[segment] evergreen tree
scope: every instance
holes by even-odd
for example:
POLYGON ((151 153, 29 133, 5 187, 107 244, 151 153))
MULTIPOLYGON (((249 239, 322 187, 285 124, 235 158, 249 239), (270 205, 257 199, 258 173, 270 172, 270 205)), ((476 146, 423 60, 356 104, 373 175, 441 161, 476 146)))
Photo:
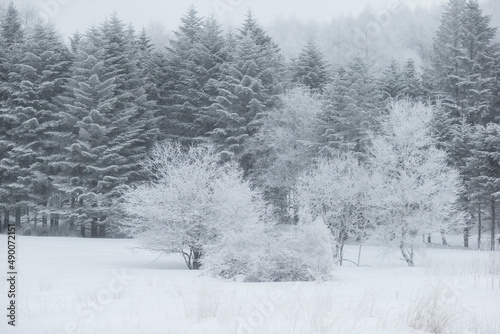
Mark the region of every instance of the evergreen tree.
POLYGON ((423 99, 424 95, 424 90, 421 79, 416 69, 414 61, 411 57, 405 63, 401 72, 398 63, 394 58, 388 67, 384 70, 382 78, 380 80, 380 88, 383 100, 392 99, 390 100, 408 99, 416 101, 423 99))
POLYGON ((368 133, 376 129, 376 118, 381 110, 381 95, 378 89, 373 76, 370 72, 365 62, 362 58, 355 58, 349 63, 347 68, 339 70, 334 80, 333 84, 329 86, 325 93, 325 99, 326 107, 322 117, 322 152, 328 154, 337 151, 354 151, 362 156, 366 154, 366 150, 368 142, 368 133))
POLYGON ((424 86, 423 88, 422 80, 420 76, 417 72, 415 66, 414 60, 410 57, 405 64, 403 70, 401 74, 401 88, 400 97, 406 98, 417 101, 423 99, 425 95, 424 86))
POLYGON ((27 38, 27 42, 11 52, 9 62, 9 81, 6 85, 9 94, 7 99, 3 101, 1 113, 7 129, 5 139, 8 144, 8 149, 0 163, 0 168, 4 177, 3 188, 8 194, 10 204, 16 207, 16 223, 20 224, 20 213, 22 207, 39 205, 43 207, 52 206, 51 200, 54 194, 52 187, 51 177, 58 172, 50 167, 50 160, 57 146, 53 136, 56 122, 55 114, 58 107, 56 101, 57 97, 62 93, 70 60, 68 51, 60 41, 54 30, 45 26, 37 25, 27 38))
POLYGON ((266 96, 262 82, 259 77, 264 70, 259 49, 252 38, 245 36, 238 41, 232 61, 225 63, 221 68, 222 76, 216 87, 218 95, 210 108, 210 114, 215 124, 214 130, 210 133, 223 153, 230 156, 235 155, 241 158, 244 148, 244 143, 255 130, 252 122, 264 112, 266 96))
POLYGON ((215 128, 209 133, 224 156, 235 156, 240 159, 245 171, 249 170, 253 159, 251 155, 244 155, 246 140, 254 134, 262 124, 262 118, 266 111, 276 105, 278 94, 284 89, 281 85, 284 69, 279 49, 255 21, 250 11, 249 14, 238 35, 229 34, 226 39, 225 54, 226 60, 221 67, 221 76, 218 82, 212 82, 217 94, 207 112, 215 128))
MULTIPOLYGON (((434 85, 438 90, 437 94, 442 99, 448 125, 444 124, 443 128, 450 128, 450 124, 458 124, 463 117, 469 124, 483 124, 495 118, 491 113, 492 95, 494 80, 493 73, 495 60, 498 56, 498 45, 493 42, 495 35, 496 29, 489 27, 490 18, 483 15, 477 1, 450 0, 442 16, 440 25, 434 43, 434 55, 432 64, 434 85)), ((449 140, 449 134, 441 133, 442 140, 449 140)))
POLYGON ((266 93, 269 97, 269 101, 265 101, 265 104, 269 106, 274 106, 278 100, 277 94, 283 93, 284 89, 285 66, 282 54, 279 47, 258 23, 249 8, 245 21, 239 30, 239 38, 243 38, 245 36, 250 36, 259 49, 261 56, 262 67, 265 69, 260 75, 260 79, 264 87, 266 93))
POLYGON ((485 126, 476 126, 471 133, 470 140, 470 144, 472 145, 471 154, 467 160, 470 176, 468 181, 469 187, 477 198, 487 202, 491 213, 491 229, 490 244, 491 250, 495 250, 496 217, 496 212, 498 204, 498 199, 500 195, 500 153, 498 149, 500 146, 500 125, 492 123, 485 126))
MULTIPOLYGON (((473 151, 463 152, 471 147, 463 145, 462 131, 456 131, 457 126, 461 128, 482 124, 498 120, 495 110, 495 99, 494 95, 497 89, 496 64, 500 55, 498 43, 494 43, 496 29, 489 27, 490 17, 483 15, 477 1, 471 0, 450 0, 444 11, 434 44, 434 54, 432 66, 432 77, 435 93, 442 102, 440 112, 436 116, 434 122, 434 128, 442 146, 448 151, 451 163, 460 170, 465 184, 471 184, 471 176, 468 172, 468 167, 461 162, 464 155, 469 157, 474 155, 473 151)), ((467 194, 462 195, 462 201, 467 208, 472 208, 474 196, 473 187, 466 187, 467 194)), ((468 240, 468 231, 466 228, 464 236, 464 242, 468 240)))
POLYGON ((23 40, 23 33, 22 24, 20 20, 19 13, 15 6, 14 6, 13 2, 10 2, 5 13, 2 21, 1 30, 1 35, 4 40, 4 45, 8 48, 12 47, 13 45, 21 43, 23 40))
POLYGON ((91 237, 105 236, 109 227, 115 228, 121 214, 116 205, 120 197, 120 186, 143 180, 147 177, 141 171, 140 164, 158 135, 157 118, 155 114, 156 102, 147 96, 145 70, 139 67, 140 45, 132 29, 126 29, 123 23, 114 15, 98 29, 91 28, 78 45, 72 72, 72 79, 68 86, 68 95, 64 100, 66 108, 62 117, 69 141, 67 158, 60 162, 64 167, 65 172, 59 181, 59 187, 71 200, 70 217, 73 224, 79 224, 84 236, 87 222, 91 222, 91 237))
POLYGON ((391 99, 395 100, 399 98, 401 94, 402 88, 401 75, 398 62, 394 59, 392 59, 390 65, 384 70, 383 75, 380 81, 381 91, 383 100, 391 99))
POLYGON ((328 65, 324 59, 323 55, 313 40, 310 40, 300 53, 298 59, 292 69, 293 74, 292 77, 292 81, 298 83, 305 85, 314 91, 322 92, 324 88, 330 81, 330 77, 328 69, 328 65))
POLYGON ((174 138, 184 142, 190 142, 201 134, 195 125, 196 115, 200 107, 202 106, 199 99, 202 91, 202 85, 198 73, 201 69, 200 65, 197 61, 198 53, 201 47, 200 39, 200 33, 203 23, 195 8, 191 6, 188 11, 181 19, 181 25, 175 33, 175 40, 170 40, 170 45, 167 50, 167 63, 162 75, 164 79, 161 88, 160 103, 163 107, 162 113, 165 122, 162 125, 162 131, 165 137, 172 139, 174 138))

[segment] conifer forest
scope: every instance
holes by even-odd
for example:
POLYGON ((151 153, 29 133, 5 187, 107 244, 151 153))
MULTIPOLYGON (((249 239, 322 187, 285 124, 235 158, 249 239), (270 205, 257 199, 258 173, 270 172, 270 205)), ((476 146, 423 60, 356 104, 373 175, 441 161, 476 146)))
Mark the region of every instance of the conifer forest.
POLYGON ((37 236, 68 236, 90 238, 125 238, 145 235, 151 248, 164 251, 175 249, 184 255, 189 268, 198 269, 204 256, 227 277, 239 271, 234 268, 221 270, 225 250, 216 245, 229 238, 234 247, 248 238, 266 238, 250 234, 260 232, 286 245, 284 234, 302 226, 314 235, 325 227, 335 247, 334 256, 341 264, 344 242, 365 240, 396 241, 407 264, 413 265, 413 244, 431 242, 431 233, 438 233, 444 245, 448 234, 462 234, 464 247, 468 247, 473 233, 478 245, 494 250, 498 243, 500 187, 500 39, 497 30, 499 1, 450 0, 439 7, 412 9, 402 4, 385 11, 390 18, 376 20, 369 6, 357 16, 340 16, 327 23, 305 23, 295 18, 280 18, 264 26, 250 9, 238 26, 225 27, 213 16, 201 16, 194 6, 187 6, 180 24, 166 41, 145 29, 137 29, 112 13, 104 20, 64 39, 55 27, 13 3, 2 3, 0 22, 0 232, 14 222, 19 234, 37 236), (226 206, 239 207, 236 222, 226 206))
POLYGON ((194 0, 190 3, 175 0, 0 0, 0 310, 0 334, 500 334, 500 30, 500 0, 194 0))

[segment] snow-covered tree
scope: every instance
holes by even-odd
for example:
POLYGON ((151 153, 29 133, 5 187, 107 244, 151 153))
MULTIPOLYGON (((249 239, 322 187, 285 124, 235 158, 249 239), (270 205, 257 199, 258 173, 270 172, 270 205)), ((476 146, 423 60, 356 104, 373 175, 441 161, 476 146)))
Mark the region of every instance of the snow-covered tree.
POLYGON ((399 65, 396 59, 392 59, 389 65, 383 72, 382 78, 380 80, 380 90, 382 95, 382 99, 385 100, 390 99, 394 100, 399 98, 402 89, 401 84, 401 74, 399 69, 399 65))
POLYGON ((368 133, 376 128, 376 119, 381 109, 381 95, 375 80, 364 59, 357 57, 350 62, 347 67, 338 70, 332 84, 325 89, 325 111, 322 116, 322 150, 326 155, 336 151, 354 151, 362 155, 366 154, 366 149, 369 142, 368 133))
POLYGON ((370 182, 368 170, 351 152, 332 157, 319 159, 315 166, 301 176, 298 181, 297 191, 298 195, 300 221, 306 221, 310 220, 324 222, 331 234, 335 244, 335 257, 339 265, 342 265, 344 244, 348 236, 353 236, 358 239, 364 239, 368 226, 367 217, 367 202, 370 182))
POLYGON ((162 127, 168 131, 162 137, 173 138, 186 142, 197 142, 206 140, 207 132, 213 129, 215 122, 207 114, 206 110, 212 103, 218 93, 215 87, 221 75, 220 68, 225 61, 224 42, 220 26, 213 17, 205 19, 201 18, 194 7, 190 7, 187 13, 182 18, 182 24, 175 33, 176 38, 172 40, 166 54, 166 64, 162 65, 163 69, 160 93, 160 103, 163 107, 164 123, 162 127))
POLYGON ((251 179, 264 191, 266 199, 277 208, 277 213, 282 220, 289 222, 297 218, 297 204, 295 199, 297 178, 311 162, 317 152, 317 140, 318 118, 322 110, 321 102, 318 97, 305 88, 294 88, 281 95, 281 102, 279 107, 273 109, 266 113, 262 120, 263 125, 259 130, 250 140, 247 146, 247 152, 254 157, 250 174, 251 179))
POLYGON ((305 85, 314 91, 322 92, 324 88, 331 80, 327 62, 324 59, 323 55, 314 41, 310 40, 300 53, 299 56, 292 69, 292 81, 298 83, 305 85))
POLYGON ((221 164, 218 155, 212 148, 198 147, 185 148, 179 144, 167 144, 155 149, 151 157, 144 165, 154 177, 151 182, 133 187, 124 193, 124 208, 131 218, 131 232, 141 238, 145 248, 153 251, 182 254, 189 269, 199 269, 207 246, 232 233, 241 233, 245 229, 259 228, 260 219, 265 219, 266 207, 258 192, 252 189, 249 183, 243 180, 241 171, 235 162, 221 164))
POLYGON ((496 212, 500 195, 500 125, 492 123, 485 126, 476 126, 468 137, 471 155, 465 158, 467 162, 466 167, 468 171, 468 182, 469 188, 474 197, 478 198, 487 203, 487 207, 491 209, 491 250, 495 250, 496 224, 496 212))
POLYGON ((20 19, 20 15, 13 2, 10 2, 3 16, 2 21, 1 27, 0 34, 4 40, 5 45, 8 47, 12 47, 13 45, 21 43, 23 41, 24 33, 22 27, 22 23, 20 19))
POLYGON ((414 60, 411 58, 406 61, 401 74, 401 88, 400 97, 410 99, 417 101, 422 100, 425 94, 425 91, 422 83, 422 79, 416 69, 414 60))
POLYGON ((58 35, 52 28, 38 24, 26 38, 26 42, 16 46, 12 45, 9 51, 9 57, 7 67, 9 74, 8 82, 3 83, 3 87, 8 94, 6 99, 0 101, 0 109, 1 121, 5 129, 3 146, 8 147, 0 158, 0 172, 3 176, 2 181, 2 187, 6 194, 6 200, 16 211, 16 224, 20 223, 22 207, 39 205, 46 208, 53 191, 50 178, 58 171, 50 166, 51 159, 56 150, 58 145, 53 134, 57 129, 57 119, 56 115, 58 108, 56 100, 63 91, 63 87, 68 74, 69 60, 69 52, 60 40, 58 35))
POLYGON ((207 112, 215 127, 210 133, 211 137, 216 143, 224 156, 235 156, 241 160, 244 171, 248 170, 249 166, 242 157, 246 142, 258 129, 262 123, 261 118, 267 110, 275 106, 278 100, 278 95, 283 92, 282 83, 284 68, 278 47, 257 23, 250 12, 239 31, 238 35, 229 34, 226 40, 227 61, 221 66, 221 76, 217 82, 213 82, 213 86, 217 93, 207 112))
MULTIPOLYGON (((434 84, 437 90, 435 93, 443 102, 444 107, 442 111, 446 113, 446 122, 450 124, 458 124, 463 117, 469 124, 482 124, 493 120, 496 116, 492 111, 493 90, 495 85, 494 72, 495 61, 499 54, 499 44, 494 42, 496 28, 490 27, 491 18, 483 14, 476 0, 450 0, 445 8, 441 18, 441 22, 434 41, 434 54, 432 60, 432 71, 434 84)), ((445 141, 449 136, 446 126, 440 135, 445 141)))
POLYGON ((461 182, 457 171, 448 166, 445 152, 436 148, 430 132, 430 123, 432 119, 433 109, 420 103, 413 104, 407 101, 402 101, 392 105, 389 116, 382 123, 382 134, 373 137, 369 163, 373 173, 371 180, 370 203, 378 237, 388 244, 397 244, 405 261, 410 266, 414 266, 414 250, 422 241, 421 235, 433 232, 447 232, 462 227, 462 216, 457 207, 457 202, 461 188, 461 182))

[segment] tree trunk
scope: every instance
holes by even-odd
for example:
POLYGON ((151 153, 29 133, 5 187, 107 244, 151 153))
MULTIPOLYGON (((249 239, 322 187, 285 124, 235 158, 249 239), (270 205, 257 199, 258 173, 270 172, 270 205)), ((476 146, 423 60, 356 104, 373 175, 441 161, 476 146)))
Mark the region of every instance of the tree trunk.
POLYGON ((53 230, 55 229, 55 216, 56 215, 52 214, 50 216, 50 229, 53 230))
POLYGON ((93 238, 97 238, 98 236, 98 227, 97 218, 93 218, 92 222, 91 223, 91 233, 90 237, 93 238))
POLYGON ((496 243, 495 236, 496 219, 495 214, 495 208, 496 204, 495 199, 496 198, 492 197, 491 202, 491 250, 494 251, 495 249, 495 241, 496 243))
POLYGON ((464 241, 464 247, 469 248, 469 242, 470 232, 470 228, 467 223, 467 225, 464 229, 463 233, 464 241))
POLYGON ((8 226, 10 222, 10 213, 9 209, 4 209, 4 229, 7 230, 8 228, 8 226))
POLYGON ((15 212, 15 221, 16 229, 19 229, 21 226, 21 207, 16 207, 15 212))
POLYGON ((347 238, 347 233, 343 227, 342 227, 340 231, 339 230, 338 253, 338 262, 340 266, 342 266, 343 260, 343 249, 345 242, 347 238))
POLYGON ((85 238, 86 236, 86 230, 85 223, 82 223, 80 227, 80 233, 81 237, 85 238))
POLYGON ((202 255, 201 251, 199 251, 193 250, 192 261, 192 266, 193 270, 199 270, 201 266, 200 259, 201 261, 201 255, 202 255))
POLYGON ((442 244, 444 245, 448 245, 447 243, 446 236, 444 230, 441 230, 442 244))
MULTIPOLYGON (((69 223, 69 229, 72 233, 75 229, 75 223, 74 218, 71 214, 70 216, 69 223)), ((76 204, 75 198, 72 194, 71 198, 71 202, 70 206, 71 208, 71 212, 75 212, 74 211, 76 204)))
POLYGON ((429 233, 427 238, 427 242, 430 243, 432 242, 431 234, 429 233))
POLYGON ((98 228, 98 232, 99 238, 105 238, 106 236, 106 229, 105 224, 101 223, 102 224, 99 224, 98 228))
POLYGON ((45 229, 47 228, 47 214, 45 213, 43 213, 42 218, 42 228, 45 229))
POLYGON ((400 249, 403 256, 403 259, 407 262, 408 266, 413 267, 414 265, 414 257, 413 246, 410 246, 410 251, 406 251, 405 246, 403 240, 400 244, 400 249))
POLYGON ((481 211, 481 205, 479 202, 478 220, 478 235, 477 244, 478 249, 481 249, 481 240, 482 228, 481 211))

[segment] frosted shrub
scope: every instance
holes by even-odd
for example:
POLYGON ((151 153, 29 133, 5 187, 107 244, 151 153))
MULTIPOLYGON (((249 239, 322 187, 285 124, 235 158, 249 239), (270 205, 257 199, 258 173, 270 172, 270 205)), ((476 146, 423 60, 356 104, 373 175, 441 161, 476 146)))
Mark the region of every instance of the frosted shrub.
POLYGON ((209 272, 216 276, 227 278, 232 278, 238 275, 243 275, 247 281, 259 282, 278 281, 307 281, 330 278, 334 264, 330 237, 325 225, 316 223, 293 225, 274 225, 270 223, 263 223, 258 226, 245 227, 243 231, 226 235, 216 243, 210 246, 203 261, 209 272))
POLYGON ((331 241, 324 225, 318 224, 291 226, 276 226, 260 193, 244 180, 238 165, 232 162, 221 164, 216 153, 212 149, 199 147, 184 148, 178 145, 170 144, 156 149, 151 158, 145 165, 154 176, 153 181, 128 190, 124 194, 124 206, 129 215, 130 231, 142 241, 143 247, 153 251, 183 254, 189 269, 204 269, 216 276, 227 278, 243 275, 250 281, 274 281, 311 280, 318 276, 328 276, 332 267, 331 241))
POLYGON ((233 162, 221 164, 216 153, 211 148, 193 147, 188 149, 176 144, 169 144, 162 147, 157 147, 152 156, 145 166, 154 176, 154 181, 128 190, 124 194, 124 207, 129 216, 131 234, 141 239, 144 248, 154 251, 169 253, 181 253, 190 269, 199 269, 201 265, 201 258, 205 252, 205 248, 218 240, 241 234, 243 228, 251 229, 259 225, 259 221, 265 214, 265 205, 259 193, 251 188, 249 183, 243 180, 239 167, 233 162))

